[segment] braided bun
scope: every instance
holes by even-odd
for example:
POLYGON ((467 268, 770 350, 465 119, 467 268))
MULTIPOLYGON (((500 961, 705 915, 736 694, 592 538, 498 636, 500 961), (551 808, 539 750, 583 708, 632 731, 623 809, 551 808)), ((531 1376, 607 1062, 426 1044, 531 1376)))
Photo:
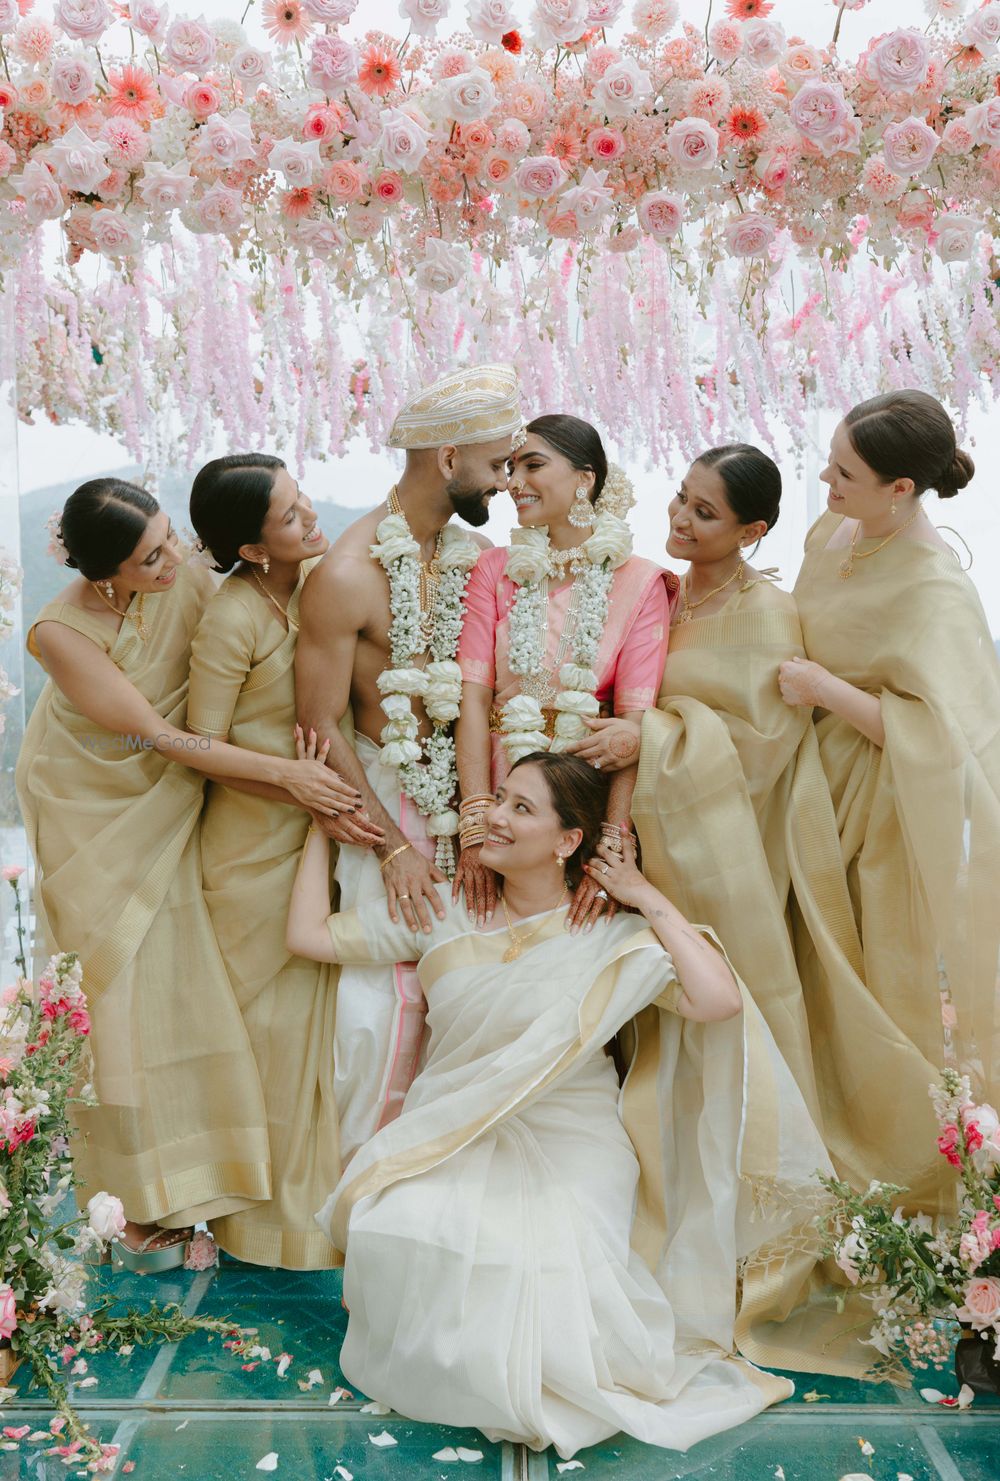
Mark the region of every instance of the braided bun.
POLYGON ((953 497, 970 482, 975 472, 975 465, 973 459, 964 449, 958 448, 947 472, 938 479, 937 492, 940 499, 953 497))

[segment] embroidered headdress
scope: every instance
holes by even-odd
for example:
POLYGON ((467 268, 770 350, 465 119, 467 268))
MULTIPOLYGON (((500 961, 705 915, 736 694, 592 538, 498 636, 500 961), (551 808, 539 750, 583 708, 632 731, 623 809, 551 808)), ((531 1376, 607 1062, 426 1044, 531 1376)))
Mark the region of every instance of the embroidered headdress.
POLYGON ((413 395, 404 405, 394 421, 388 441, 390 446, 405 449, 430 449, 450 444, 460 446, 489 442, 509 436, 513 439, 523 428, 517 372, 512 365, 487 364, 463 368, 444 377, 413 395))

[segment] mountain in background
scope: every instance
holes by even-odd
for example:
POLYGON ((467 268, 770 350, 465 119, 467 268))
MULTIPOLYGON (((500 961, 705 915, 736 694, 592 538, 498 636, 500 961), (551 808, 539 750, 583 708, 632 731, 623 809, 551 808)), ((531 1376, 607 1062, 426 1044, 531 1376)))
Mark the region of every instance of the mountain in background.
MULTIPOLYGON (((19 503, 21 530, 21 562, 24 573, 23 590, 24 632, 28 630, 38 612, 76 573, 62 566, 46 553, 49 540, 44 523, 52 513, 60 510, 78 483, 74 480, 31 491, 21 496, 19 503)), ((181 533, 189 531, 188 501, 191 481, 191 475, 167 473, 160 478, 157 498, 181 533)), ((332 542, 365 511, 314 498, 313 503, 324 531, 332 542)), ((44 671, 35 661, 25 656, 25 709, 29 715, 45 681, 44 671)), ((109 471, 105 476, 138 482, 142 471, 135 465, 109 471)))

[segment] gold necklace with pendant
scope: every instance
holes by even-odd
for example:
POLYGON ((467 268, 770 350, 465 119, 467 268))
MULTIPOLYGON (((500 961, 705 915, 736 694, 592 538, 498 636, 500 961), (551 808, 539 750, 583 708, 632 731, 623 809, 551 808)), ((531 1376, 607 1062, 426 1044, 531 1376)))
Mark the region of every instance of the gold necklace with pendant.
POLYGON ((133 622, 140 641, 144 643, 148 640, 149 630, 143 616, 144 593, 139 594, 134 615, 129 616, 128 609, 118 609, 102 589, 99 583, 92 582, 91 585, 101 599, 114 613, 123 619, 127 618, 133 622))
POLYGON ((554 909, 546 914, 539 923, 523 934, 518 935, 511 920, 505 898, 501 895, 501 903, 508 931, 511 937, 511 944, 504 952, 501 959, 503 963, 511 963, 519 958, 525 946, 543 927, 562 906, 565 900, 567 892, 564 888, 554 909))

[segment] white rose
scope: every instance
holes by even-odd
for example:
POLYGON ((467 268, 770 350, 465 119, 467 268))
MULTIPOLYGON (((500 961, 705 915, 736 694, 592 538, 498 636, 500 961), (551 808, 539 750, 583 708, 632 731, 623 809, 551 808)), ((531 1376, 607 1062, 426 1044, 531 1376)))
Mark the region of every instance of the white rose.
POLYGON ((621 116, 634 113, 642 101, 653 92, 650 73, 639 67, 633 58, 626 58, 611 65, 594 86, 594 99, 599 109, 609 116, 621 116))
POLYGON ((598 684, 598 676, 594 670, 576 664, 572 662, 567 662, 562 665, 559 671, 559 682, 564 690, 595 691, 598 684))
POLYGON ((557 717, 557 727, 560 715, 597 717, 599 713, 599 704, 594 693, 581 690, 563 690, 558 695, 555 702, 555 707, 559 713, 557 717))
POLYGON ((603 514, 598 517, 592 534, 584 543, 584 548, 592 564, 608 562, 610 570, 615 570, 627 561, 632 553, 632 532, 625 521, 611 514, 603 514))
POLYGON ((268 167, 275 173, 280 172, 291 186, 305 186, 311 184, 315 173, 322 164, 319 149, 319 142, 315 140, 307 142, 296 141, 286 138, 276 143, 268 158, 268 167))
POLYGON ((418 725, 416 717, 411 714, 403 719, 390 720, 380 731, 380 740, 384 744, 416 740, 418 725))
POLYGON ((426 153, 430 132, 407 113, 400 109, 391 109, 384 115, 379 143, 384 161, 395 168, 405 172, 411 172, 418 168, 426 153))
POLYGON ((937 234, 936 249, 938 256, 945 262, 967 261, 971 258, 982 223, 975 218, 957 213, 946 213, 937 218, 934 227, 937 234))
POLYGON ((516 529, 511 534, 511 543, 504 572, 514 584, 523 585, 538 582, 551 573, 549 545, 547 529, 516 529))
POLYGON ((960 38, 963 45, 976 47, 985 56, 991 56, 1000 44, 1000 4, 993 3, 983 7, 969 19, 965 26, 960 38))
POLYGON ((470 571, 476 564, 481 553, 480 547, 459 528, 447 525, 442 532, 441 545, 438 560, 439 569, 443 572, 449 570, 470 571))
POLYGON ((428 681, 426 675, 422 670, 413 667, 390 669, 381 672, 376 681, 380 693, 394 693, 405 696, 422 695, 426 690, 428 681))
POLYGON ((543 731, 535 731, 525 732, 519 731, 505 734, 502 739, 511 766, 524 757, 538 751, 544 752, 550 749, 550 740, 543 731))
POLYGON ((407 764, 418 761, 421 755, 421 747, 417 742, 406 739, 392 741, 384 746, 381 752, 381 760, 387 766, 397 769, 407 764))
POLYGON ((486 117, 496 105, 496 92, 489 74, 482 68, 475 69, 448 79, 442 85, 442 93, 447 115, 462 123, 474 122, 486 117))
POLYGON ((431 238, 426 242, 424 259, 414 269, 414 279, 419 287, 429 292, 444 293, 452 290, 464 279, 468 262, 468 251, 460 245, 448 243, 438 238, 431 238))
POLYGON ((462 694, 462 673, 458 664, 450 659, 428 663, 426 670, 429 683, 424 698, 425 709, 431 719, 439 723, 449 723, 458 718, 462 694))
POLYGON ((773 22, 758 18, 749 20, 742 25, 743 43, 743 54, 750 63, 761 70, 765 70, 776 64, 784 53, 786 45, 785 35, 781 27, 773 22))
POLYGON ((265 80, 270 70, 270 60, 266 53, 249 46, 239 48, 231 61, 231 69, 238 80, 245 84, 259 83, 265 80))
POLYGON ((161 212, 176 209, 186 204, 190 197, 196 182, 191 173, 190 162, 186 160, 169 168, 158 161, 146 161, 138 188, 140 194, 152 211, 161 212))
POLYGON ((424 37, 432 37, 439 22, 447 17, 449 6, 449 0, 402 0, 399 9, 400 15, 409 22, 409 26, 414 34, 424 37))
POLYGON ((411 700, 409 695, 397 692, 389 693, 380 703, 380 707, 390 721, 398 721, 412 718, 411 700))
POLYGON ((130 255, 138 250, 142 241, 142 225, 140 220, 126 216, 120 211, 103 210, 95 213, 91 221, 91 231, 99 252, 106 256, 114 258, 130 255))
POLYGON ((102 1191, 97 1193, 87 1202, 88 1226, 101 1241, 109 1241, 123 1232, 126 1222, 123 1204, 117 1197, 102 1191))
POLYGON ((503 35, 516 28, 516 20, 512 6, 512 0, 470 0, 468 7, 468 28, 475 38, 495 46, 501 42, 503 35))
POLYGON ((25 166, 23 172, 18 176, 9 177, 9 181, 25 202, 25 214, 28 221, 35 226, 45 219, 55 219, 62 214, 64 207, 63 197, 57 181, 40 159, 31 159, 25 166))
POLYGON ((427 830, 433 837, 451 837, 458 834, 460 823, 460 818, 458 813, 451 809, 448 809, 437 813, 430 814, 427 818, 427 830))
POLYGON ((521 694, 514 697, 505 704, 502 715, 502 724, 505 732, 543 731, 544 727, 544 717, 538 701, 530 696, 521 694))
POLYGON ((376 537, 377 543, 370 546, 370 555, 385 567, 395 560, 405 556, 420 557, 420 545, 412 536, 404 516, 400 515, 389 515, 379 523, 376 529, 376 537))
POLYGON ((109 173, 107 158, 109 144, 93 140, 75 123, 57 142, 49 146, 45 156, 60 183, 71 190, 84 194, 92 194, 109 173))
POLYGON ((587 29, 588 0, 536 0, 533 18, 535 34, 540 44, 544 47, 553 45, 558 42, 576 42, 587 29))

